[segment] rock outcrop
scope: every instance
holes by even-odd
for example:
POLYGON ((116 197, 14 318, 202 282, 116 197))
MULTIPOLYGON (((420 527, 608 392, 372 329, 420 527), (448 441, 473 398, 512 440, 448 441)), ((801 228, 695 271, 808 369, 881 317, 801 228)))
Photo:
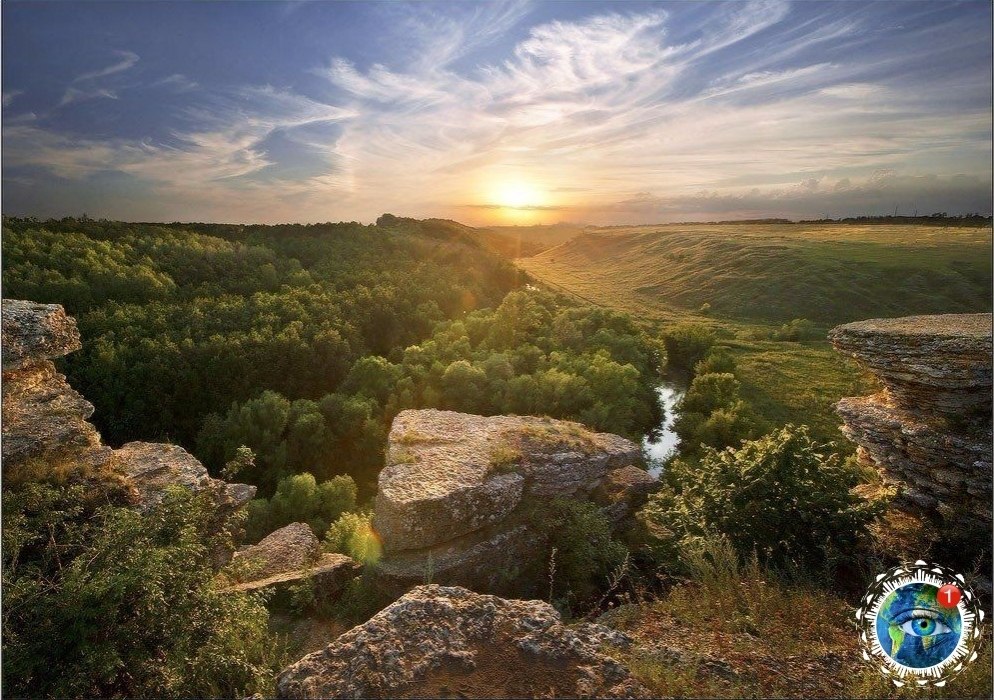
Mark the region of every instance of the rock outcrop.
POLYGON ((463 588, 428 585, 415 588, 362 625, 343 634, 323 650, 310 654, 284 670, 277 680, 277 696, 287 698, 364 697, 647 697, 648 693, 621 664, 600 652, 600 644, 625 636, 590 623, 573 628, 563 624, 557 612, 545 602, 513 600, 477 594, 463 588))
POLYGON ((497 580, 527 560, 541 534, 523 520, 522 505, 558 497, 599 500, 610 518, 620 523, 646 497, 656 481, 636 465, 641 459, 640 447, 620 436, 591 432, 578 424, 544 418, 507 416, 486 417, 439 410, 407 410, 395 417, 390 434, 386 468, 380 472, 373 525, 381 538, 385 556, 379 566, 382 577, 404 583, 428 580, 470 586, 477 590, 498 590, 497 580))
POLYGON ((68 385, 65 376, 58 372, 52 360, 81 348, 80 337, 74 320, 58 305, 16 300, 2 300, 3 399, 2 456, 5 477, 14 479, 53 475, 90 477, 99 474, 120 478, 131 491, 132 500, 140 507, 149 507, 161 501, 167 487, 178 485, 197 491, 209 491, 216 500, 220 513, 241 507, 255 495, 255 486, 231 484, 210 477, 204 467, 189 453, 175 445, 132 442, 115 451, 102 444, 98 430, 88 421, 95 408, 68 385))
POLYGON ((971 523, 990 528, 992 491, 991 428, 992 364, 992 314, 959 314, 869 320, 836 327, 829 335, 836 349, 849 355, 880 379, 886 389, 872 396, 841 399, 836 408, 844 422, 843 433, 859 445, 859 459, 878 468, 885 481, 897 489, 896 504, 905 509, 931 516, 949 524, 971 523))
POLYGON ((240 563, 248 566, 253 577, 262 578, 307 568, 317 560, 321 551, 320 543, 307 523, 292 523, 269 534, 257 544, 242 549, 235 554, 234 563, 240 563))

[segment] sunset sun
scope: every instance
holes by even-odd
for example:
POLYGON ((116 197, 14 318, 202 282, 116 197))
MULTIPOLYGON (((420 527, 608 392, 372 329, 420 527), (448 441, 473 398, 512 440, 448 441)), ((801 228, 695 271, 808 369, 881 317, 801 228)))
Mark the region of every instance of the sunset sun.
POLYGON ((493 196, 494 203, 503 207, 514 209, 520 209, 541 206, 546 202, 543 192, 535 185, 526 181, 510 181, 501 183, 495 188, 493 196))

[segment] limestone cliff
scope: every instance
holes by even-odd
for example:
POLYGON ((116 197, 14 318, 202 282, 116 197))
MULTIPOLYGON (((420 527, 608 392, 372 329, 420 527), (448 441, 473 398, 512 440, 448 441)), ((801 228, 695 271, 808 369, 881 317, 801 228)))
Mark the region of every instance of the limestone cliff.
POLYGON ((637 445, 619 436, 591 432, 578 424, 544 418, 507 416, 486 417, 438 410, 408 410, 395 417, 390 434, 386 468, 379 475, 374 525, 381 538, 385 554, 379 568, 382 577, 404 583, 430 580, 450 584, 468 585, 478 590, 497 590, 498 579, 534 556, 536 538, 542 535, 519 518, 523 504, 559 497, 594 500, 616 522, 622 521, 646 499, 656 481, 645 471, 634 466, 642 457, 637 445))
POLYGON ((896 505, 949 522, 964 522, 987 527, 991 526, 992 466, 991 454, 992 314, 964 314, 878 319, 847 324, 833 329, 829 336, 836 349, 851 356, 880 379, 886 388, 873 396, 845 398, 837 404, 845 435, 859 445, 859 458, 877 468, 886 482, 898 489, 896 505))
POLYGON ((631 642, 623 634, 595 625, 566 626, 552 606, 540 601, 509 600, 473 593, 461 587, 419 586, 363 624, 343 634, 323 650, 310 654, 284 670, 278 679, 277 694, 282 698, 365 697, 647 697, 649 692, 634 679, 625 667, 602 653, 599 647, 605 642, 621 646, 631 642))
POLYGON ((131 500, 141 508, 159 503, 168 485, 180 485, 195 491, 207 490, 216 498, 219 510, 234 510, 255 496, 255 486, 232 484, 210 477, 204 467, 192 455, 176 445, 132 442, 116 450, 102 444, 98 431, 88 420, 95 408, 69 385, 51 361, 81 348, 80 337, 74 320, 58 305, 16 300, 2 300, 2 360, 3 378, 2 401, 2 458, 5 477, 13 480, 48 476, 117 477, 131 492, 131 500))

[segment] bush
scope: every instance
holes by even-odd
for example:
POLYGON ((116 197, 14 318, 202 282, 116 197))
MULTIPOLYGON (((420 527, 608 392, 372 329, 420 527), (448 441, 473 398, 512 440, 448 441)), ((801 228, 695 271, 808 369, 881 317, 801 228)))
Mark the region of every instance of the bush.
POLYGON ((715 342, 715 335, 710 329, 698 324, 680 324, 664 332, 663 340, 667 356, 668 366, 686 371, 692 371, 695 365, 705 357, 715 342))
POLYGON ((673 428, 681 440, 681 452, 685 455, 694 455, 702 446, 720 449, 737 446, 744 440, 756 437, 757 422, 748 406, 739 397, 740 384, 732 373, 709 373, 696 376, 686 394, 680 402, 673 428))
POLYGON ((784 324, 778 329, 773 331, 770 335, 771 340, 796 342, 807 340, 815 339, 817 335, 814 323, 806 319, 794 319, 789 322, 784 324))
POLYGON ((324 551, 345 554, 365 564, 375 564, 379 559, 382 553, 382 549, 379 539, 371 525, 371 512, 355 513, 350 512, 342 515, 329 527, 323 543, 324 551))
POLYGON ((733 357, 727 348, 714 348, 709 352, 705 358, 694 365, 694 372, 695 376, 714 373, 734 373, 736 365, 733 357))
POLYGON ((323 536, 331 523, 337 520, 342 514, 355 508, 357 492, 355 483, 349 475, 339 475, 319 484, 311 473, 303 473, 283 479, 278 483, 276 492, 271 499, 255 499, 248 504, 248 516, 246 522, 246 541, 256 542, 277 529, 294 522, 307 522, 319 538, 323 536))
POLYGON ((95 508, 80 487, 52 487, 34 484, 16 492, 3 493, 3 684, 8 695, 26 697, 242 697, 255 693, 272 694, 274 674, 287 662, 267 630, 268 614, 259 597, 223 591, 215 581, 212 563, 216 548, 225 544, 226 535, 217 534, 217 507, 207 495, 194 496, 177 488, 160 505, 145 515, 133 509, 103 505, 95 508))
POLYGON ((742 556, 756 551, 763 563, 823 566, 836 552, 850 550, 867 535, 867 527, 882 511, 882 503, 865 501, 849 492, 859 479, 836 454, 826 455, 809 437, 807 428, 788 425, 758 440, 744 443, 740 449, 719 451, 707 447, 697 468, 677 463, 669 476, 670 485, 653 495, 640 514, 660 561, 680 567, 681 553, 714 534, 724 535, 742 556))
POLYGON ((570 499, 555 499, 535 511, 533 517, 537 519, 535 530, 548 533, 548 549, 542 563, 548 562, 549 598, 568 613, 574 605, 587 601, 595 594, 607 586, 609 579, 625 560, 627 551, 624 545, 613 538, 610 522, 595 505, 589 502, 570 499))

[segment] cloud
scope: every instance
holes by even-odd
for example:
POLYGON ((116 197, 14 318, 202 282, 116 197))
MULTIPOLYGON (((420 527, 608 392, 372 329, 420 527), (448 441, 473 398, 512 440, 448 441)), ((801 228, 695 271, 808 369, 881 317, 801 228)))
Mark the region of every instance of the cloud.
MULTIPOLYGON (((221 212, 218 218, 248 220, 256 211, 266 220, 371 219, 385 207, 411 215, 468 217, 471 223, 492 221, 498 206, 487 203, 489 193, 501 184, 524 179, 543 189, 542 205, 522 210, 609 222, 687 219, 690 213, 807 216, 907 203, 948 201, 972 209, 990 174, 990 108, 968 96, 990 91, 984 75, 908 85, 908 61, 935 62, 943 58, 927 46, 911 54, 881 42, 862 12, 812 11, 799 18, 787 3, 767 1, 702 5, 691 27, 676 20, 683 7, 644 11, 628 5, 578 12, 576 18, 521 26, 533 8, 525 3, 375 5, 385 27, 368 54, 330 56, 315 71, 325 82, 306 95, 287 88, 259 84, 200 91, 190 77, 174 73, 150 85, 191 95, 169 139, 98 139, 60 133, 48 123, 12 124, 4 131, 5 167, 34 167, 78 183, 114 171, 149 187, 149 211, 189 200, 199 213, 221 212)), ((117 74, 134 66, 138 55, 122 53, 117 64, 76 78, 62 102, 118 97, 118 92, 83 81, 117 74)))
POLYGON ((20 90, 13 90, 2 93, 2 106, 7 107, 20 95, 24 94, 24 91, 20 90))
POLYGON ((57 106, 62 107, 70 104, 99 98, 118 99, 118 95, 114 92, 106 89, 81 90, 76 88, 70 87, 64 93, 57 106))
POLYGON ((114 51, 115 54, 120 57, 119 61, 104 68, 80 74, 72 81, 77 83, 96 79, 108 76, 128 70, 134 66, 139 60, 139 56, 131 51, 114 51))
POLYGON ((197 82, 180 73, 175 73, 151 83, 151 87, 164 87, 176 92, 188 92, 197 89, 199 86, 197 82))
POLYGON ((907 175, 891 170, 880 170, 858 181, 850 179, 811 178, 778 188, 753 188, 732 193, 708 190, 685 196, 657 196, 647 192, 640 192, 626 199, 602 206, 591 207, 582 211, 592 219, 617 217, 620 213, 634 223, 664 222, 684 219, 688 213, 703 218, 745 218, 760 217, 811 218, 893 214, 896 209, 902 216, 917 213, 924 215, 942 211, 991 213, 991 180, 969 175, 940 176, 935 174, 907 175))

